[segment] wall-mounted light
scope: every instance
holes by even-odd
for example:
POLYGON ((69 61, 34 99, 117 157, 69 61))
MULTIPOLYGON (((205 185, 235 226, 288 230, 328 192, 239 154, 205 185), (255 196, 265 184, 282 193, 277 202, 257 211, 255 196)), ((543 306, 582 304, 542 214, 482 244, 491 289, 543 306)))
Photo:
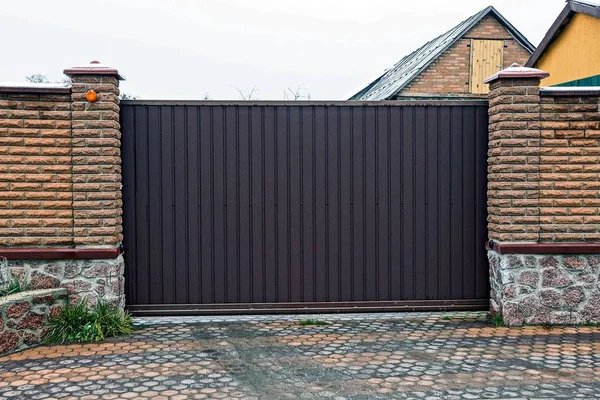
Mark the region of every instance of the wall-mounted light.
POLYGON ((93 90, 88 90, 86 93, 86 99, 90 102, 92 103, 97 101, 97 93, 93 90))

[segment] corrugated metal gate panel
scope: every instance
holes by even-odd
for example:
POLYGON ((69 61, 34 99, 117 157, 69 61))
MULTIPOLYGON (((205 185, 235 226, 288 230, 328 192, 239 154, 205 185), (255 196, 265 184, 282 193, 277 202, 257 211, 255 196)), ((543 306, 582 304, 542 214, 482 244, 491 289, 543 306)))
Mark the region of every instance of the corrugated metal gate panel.
POLYGON ((340 103, 329 105, 314 103, 282 104, 255 103, 161 104, 136 102, 122 103, 124 212, 127 302, 136 312, 160 307, 164 312, 187 308, 198 311, 208 304, 286 303, 393 302, 413 300, 459 300, 488 298, 488 267, 483 245, 486 239, 486 203, 487 107, 485 103, 458 105, 393 105, 340 103))

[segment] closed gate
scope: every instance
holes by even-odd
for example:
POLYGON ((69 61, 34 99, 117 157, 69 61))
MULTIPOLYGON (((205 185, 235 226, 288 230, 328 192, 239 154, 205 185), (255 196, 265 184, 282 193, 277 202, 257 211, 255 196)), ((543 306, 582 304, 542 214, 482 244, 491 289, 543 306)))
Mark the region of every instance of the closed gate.
POLYGON ((489 295, 488 266, 485 252, 486 218, 487 101, 401 103, 213 102, 124 101, 121 107, 124 202, 124 237, 127 302, 131 311, 140 314, 183 314, 338 310, 445 309, 485 309, 489 295))

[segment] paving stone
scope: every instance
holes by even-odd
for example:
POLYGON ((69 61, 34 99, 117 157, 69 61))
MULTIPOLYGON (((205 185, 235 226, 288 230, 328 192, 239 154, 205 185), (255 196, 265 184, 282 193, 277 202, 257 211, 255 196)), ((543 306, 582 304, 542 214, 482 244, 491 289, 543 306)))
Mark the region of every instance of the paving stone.
POLYGON ((137 329, 133 335, 100 343, 40 347, 0 358, 0 398, 66 398, 74 396, 82 399, 141 398, 164 398, 333 399, 450 399, 565 398, 600 398, 600 328, 592 326, 543 328, 530 326, 509 328, 491 326, 483 313, 401 313, 326 315, 308 315, 158 318, 136 318, 137 329), (323 321, 323 325, 300 325, 299 320, 323 321))

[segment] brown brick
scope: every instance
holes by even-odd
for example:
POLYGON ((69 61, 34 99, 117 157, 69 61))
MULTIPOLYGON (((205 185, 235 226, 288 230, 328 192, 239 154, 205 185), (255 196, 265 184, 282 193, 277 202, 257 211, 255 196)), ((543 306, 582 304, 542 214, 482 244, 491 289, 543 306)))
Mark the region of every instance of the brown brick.
POLYGON ((23 127, 24 125, 23 120, 4 119, 0 119, 0 128, 16 128, 23 127))
POLYGON ((37 227, 42 226, 42 220, 40 219, 24 219, 12 218, 11 221, 11 225, 13 228, 26 227, 37 227))
POLYGON ((27 120, 27 119, 23 121, 22 126, 26 128, 53 128, 57 126, 57 121, 53 120, 41 120, 35 119, 27 120))
POLYGON ((71 116, 71 112, 67 111, 43 111, 39 113, 39 114, 42 119, 63 120, 70 120, 71 116))
POLYGON ((40 138, 41 137, 46 137, 65 138, 70 138, 71 136, 71 130, 69 129, 43 129, 39 131, 40 138))
POLYGON ((31 237, 13 237, 11 241, 11 244, 16 247, 21 246, 36 246, 41 245, 42 241, 41 238, 31 237))
POLYGON ((591 130, 589 129, 585 131, 585 137, 588 138, 600 138, 600 130, 591 130))

